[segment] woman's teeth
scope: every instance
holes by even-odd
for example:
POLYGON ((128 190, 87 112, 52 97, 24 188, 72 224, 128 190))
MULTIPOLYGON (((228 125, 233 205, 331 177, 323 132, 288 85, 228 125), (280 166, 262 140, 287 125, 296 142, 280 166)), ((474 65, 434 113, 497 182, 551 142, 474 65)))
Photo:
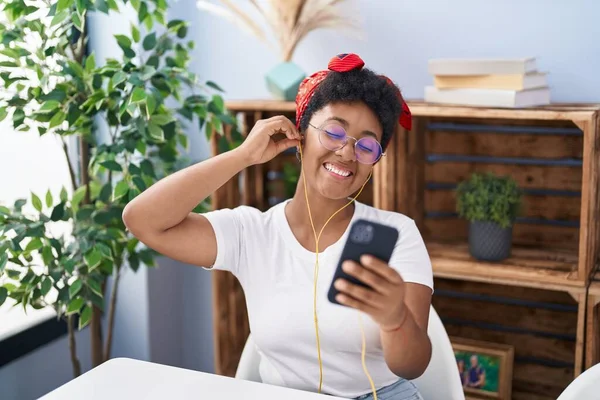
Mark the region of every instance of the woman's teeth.
POLYGON ((351 172, 347 170, 341 169, 329 163, 325 163, 324 166, 327 170, 338 175, 342 177, 347 177, 352 174, 351 173, 351 172))

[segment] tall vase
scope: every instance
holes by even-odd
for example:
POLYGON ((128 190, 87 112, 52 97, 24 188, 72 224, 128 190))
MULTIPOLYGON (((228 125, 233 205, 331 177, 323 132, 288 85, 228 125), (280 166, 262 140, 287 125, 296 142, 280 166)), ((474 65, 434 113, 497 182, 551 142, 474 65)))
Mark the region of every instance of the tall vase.
POLYGON ((266 84, 269 91, 275 99, 286 101, 294 101, 298 91, 300 83, 307 76, 302 69, 296 64, 290 61, 279 63, 266 74, 265 77, 266 84))

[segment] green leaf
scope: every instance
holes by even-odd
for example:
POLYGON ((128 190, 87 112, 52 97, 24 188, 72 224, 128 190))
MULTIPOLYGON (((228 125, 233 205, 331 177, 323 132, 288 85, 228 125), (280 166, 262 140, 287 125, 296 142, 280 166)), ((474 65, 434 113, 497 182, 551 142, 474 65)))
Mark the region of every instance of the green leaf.
POLYGON ((177 137, 178 141, 183 148, 187 150, 188 148, 188 139, 187 135, 183 134, 179 134, 177 137))
POLYGON ((146 99, 147 95, 144 89, 140 87, 136 87, 133 92, 131 98, 131 102, 133 103, 137 103, 142 101, 146 99))
POLYGON ((112 261, 113 258, 111 250, 109 246, 103 243, 97 243, 95 247, 101 254, 104 257, 102 258, 111 259, 112 261))
POLYGON ((97 10, 102 12, 106 14, 108 14, 109 9, 108 8, 108 4, 106 0, 95 0, 95 6, 97 10))
POLYGON ((4 120, 8 114, 6 108, 2 107, 0 107, 0 122, 4 120))
POLYGON ((146 100, 146 114, 149 119, 156 109, 156 102, 155 97, 151 95, 152 96, 148 96, 146 100))
POLYGON ((102 296, 103 295, 101 285, 101 283, 91 278, 90 278, 87 282, 88 287, 95 293, 100 296, 102 296))
POLYGON ((218 95, 214 95, 211 101, 220 115, 221 114, 225 111, 225 106, 224 101, 222 97, 218 95))
POLYGON ((13 113, 13 128, 17 129, 17 128, 23 124, 25 118, 25 114, 23 110, 24 109, 17 108, 13 113))
POLYGON ((62 104, 58 101, 54 100, 50 100, 48 101, 47 101, 40 107, 39 112, 45 113, 47 112, 51 112, 58 108, 62 104))
POLYGON ((140 263, 139 257, 135 253, 131 253, 128 258, 130 268, 134 271, 137 271, 139 267, 140 263))
POLYGON ((132 45, 131 39, 130 38, 126 36, 121 34, 114 35, 115 39, 116 38, 118 44, 122 47, 126 47, 130 48, 132 45))
POLYGON ((0 215, 9 215, 10 213, 10 209, 4 206, 0 206, 0 215))
POLYGON ((129 190, 129 186, 127 182, 125 181, 121 181, 117 183, 113 192, 113 201, 114 201, 124 196, 129 190))
POLYGON ((0 287, 0 307, 4 303, 8 295, 8 290, 4 287, 0 287))
POLYGON ((37 211, 41 212, 43 207, 42 202, 38 196, 32 192, 31 191, 31 195, 32 203, 34 207, 37 211))
POLYGON ((156 45, 157 41, 155 32, 152 32, 144 38, 143 42, 143 46, 144 50, 148 51, 153 49, 156 45))
POLYGON ((157 124, 150 123, 148 126, 148 130, 152 138, 160 142, 164 141, 165 140, 164 133, 160 126, 156 125, 157 124))
POLYGON ((207 80, 206 85, 218 91, 223 92, 225 91, 218 85, 214 82, 212 81, 208 81, 207 80))
POLYGON ((42 296, 46 296, 48 294, 52 287, 52 281, 50 277, 46 277, 42 282, 41 288, 41 292, 42 296))
POLYGON ((59 0, 57 4, 56 10, 59 12, 71 7, 73 3, 73 0, 59 0))
POLYGON ((79 320, 78 329, 80 330, 87 326, 91 320, 92 313, 92 309, 90 306, 86 305, 83 309, 80 315, 79 320))
POLYGON ((145 21, 146 17, 150 16, 149 15, 148 12, 148 8, 146 2, 142 2, 139 7, 138 10, 138 21, 141 23, 145 21))
POLYGON ((65 212, 64 206, 65 204, 61 202, 55 207, 54 208, 50 218, 51 218, 52 221, 58 221, 64 218, 65 212))
POLYGON ((115 87, 126 80, 127 78, 127 74, 122 71, 117 71, 113 76, 111 80, 112 81, 112 85, 115 87))
POLYGON ((46 194, 45 201, 46 199, 46 205, 47 207, 51 207, 53 204, 53 198, 52 194, 50 190, 48 190, 46 194))
POLYGON ((50 26, 52 27, 61 23, 70 15, 70 12, 67 10, 63 10, 55 15, 52 20, 50 26))
POLYGON ((63 266, 65 270, 67 273, 72 275, 73 274, 76 263, 76 261, 72 259, 67 259, 69 260, 64 261, 63 266))
POLYGON ((159 125, 165 125, 173 121, 174 121, 174 119, 171 115, 163 114, 160 114, 152 116, 151 121, 153 123, 159 125))
POLYGON ((146 154, 147 146, 145 142, 143 141, 137 141, 136 145, 136 149, 140 154, 144 155, 146 154))
POLYGON ((109 9, 115 11, 119 12, 120 11, 118 5, 115 0, 107 0, 108 5, 109 9))
POLYGON ((96 67, 95 54, 93 53, 86 59, 85 64, 85 71, 89 72, 93 71, 96 67))
POLYGON ((182 25, 177 31, 177 36, 181 39, 185 38, 188 32, 188 29, 186 25, 182 25))
POLYGON ((146 65, 142 69, 141 74, 140 76, 142 80, 147 80, 151 78, 156 72, 156 70, 154 67, 146 65))
POLYGON ((67 202, 68 200, 68 194, 65 187, 63 186, 61 189, 59 196, 61 201, 63 202, 67 202))
POLYGON ((72 21, 74 26, 81 32, 83 31, 83 20, 78 13, 79 12, 75 12, 73 13, 72 14, 72 21))
POLYGON ((133 182, 138 189, 142 192, 146 189, 146 185, 142 178, 139 176, 134 176, 132 179, 133 182))
POLYGON ((85 254, 84 258, 85 262, 88 267, 90 272, 99 266, 101 261, 102 261, 102 256, 101 252, 97 249, 96 248, 92 248, 89 252, 85 254))
POLYGON ((102 190, 101 190, 98 198, 103 202, 107 204, 110 202, 111 195, 112 191, 112 184, 111 182, 107 182, 102 188, 102 190))
POLYGON ((83 298, 77 298, 70 302, 67 309, 66 314, 67 315, 75 314, 78 313, 82 306, 84 305, 85 301, 83 298))
POLYGON ((43 244, 40 238, 36 237, 37 238, 33 238, 28 244, 25 249, 26 252, 30 252, 36 250, 37 250, 43 247, 43 244))
POLYGON ((101 163, 102 166, 112 171, 118 172, 122 172, 122 168, 121 165, 116 162, 112 160, 108 160, 101 163))
POLYGON ((65 121, 67 114, 62 111, 58 111, 52 118, 50 121, 49 127, 52 128, 57 126, 61 124, 65 121))
POLYGON ((154 256, 155 252, 151 249, 142 249, 138 254, 138 255, 141 260, 145 265, 150 267, 155 266, 155 261, 154 256))
POLYGON ((79 278, 77 278, 69 287, 69 292, 70 298, 75 298, 75 296, 79 293, 83 286, 83 281, 79 278))
POLYGON ((7 264, 8 260, 8 254, 6 253, 2 253, 4 254, 0 254, 0 272, 2 272, 7 264))
POLYGON ((141 2, 140 0, 131 0, 130 2, 131 4, 135 9, 137 11, 139 10, 141 2))
POLYGON ((79 206, 79 205, 85 196, 86 190, 86 186, 81 186, 75 191, 71 200, 71 206, 76 213, 79 206))
POLYGON ((140 37, 140 33, 139 29, 134 25, 132 23, 131 26, 132 37, 134 41, 134 42, 138 43, 140 41, 141 35, 140 37))
POLYGON ((42 258, 45 265, 49 265, 52 261, 54 257, 52 252, 52 248, 49 246, 44 246, 42 250, 42 258))
POLYGON ((140 167, 143 173, 146 175, 156 179, 156 176, 152 162, 148 160, 144 160, 140 163, 140 167))

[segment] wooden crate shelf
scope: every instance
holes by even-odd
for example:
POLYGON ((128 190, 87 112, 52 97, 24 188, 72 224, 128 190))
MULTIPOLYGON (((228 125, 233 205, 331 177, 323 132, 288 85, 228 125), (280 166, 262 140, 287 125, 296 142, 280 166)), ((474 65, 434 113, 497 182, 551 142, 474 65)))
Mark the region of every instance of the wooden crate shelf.
POLYGON ((600 273, 598 273, 595 281, 592 282, 589 288, 587 305, 586 326, 586 342, 585 369, 589 368, 593 365, 600 363, 600 273))
MULTIPOLYGON (((434 105, 416 101, 408 101, 413 117, 413 129, 409 132, 400 128, 390 144, 386 156, 376 165, 372 180, 361 196, 362 201, 380 208, 400 212, 414 219, 422 234, 431 257, 438 291, 433 297, 452 334, 517 344, 513 399, 550 400, 585 368, 600 361, 600 282, 588 283, 595 260, 600 260, 600 104, 562 104, 526 109, 500 109, 434 105), (475 171, 490 171, 513 176, 525 191, 523 212, 514 228, 512 257, 499 263, 479 262, 469 255, 467 243, 468 225, 456 216, 454 187, 475 171), (470 306, 472 302, 506 314, 498 320, 470 306)), ((232 274, 215 271, 213 279, 215 347, 215 367, 218 374, 233 376, 249 330, 242 288, 232 274)), ((268 164, 251 167, 230 181, 212 197, 215 209, 246 204, 265 210, 282 199, 281 182, 275 182, 286 162, 293 162, 294 155, 284 153, 268 164)), ((242 121, 245 135, 257 120, 281 114, 294 118, 295 103, 268 100, 228 101, 226 107, 242 121)), ((218 154, 217 138, 213 135, 213 153, 218 154)))
POLYGON ((552 285, 553 289, 570 291, 572 287, 583 288, 586 284, 600 240, 598 223, 599 147, 598 105, 563 105, 515 110, 431 105, 418 102, 410 102, 414 117, 414 126, 410 132, 401 129, 389 145, 388 156, 376 167, 374 203, 380 208, 399 211, 414 219, 427 241, 440 251, 438 243, 459 239, 465 244, 468 236, 468 223, 456 216, 455 186, 475 172, 492 172, 513 177, 524 191, 523 214, 519 216, 513 232, 513 243, 518 254, 526 247, 539 254, 522 266, 520 257, 506 261, 512 265, 502 269, 490 264, 475 263, 460 256, 461 251, 438 254, 435 261, 436 274, 461 279, 488 281, 496 279, 501 283, 530 286, 552 285), (551 265, 546 262, 554 259, 557 250, 565 253, 564 264, 551 265))
POLYGON ((528 287, 563 290, 577 292, 583 292, 584 288, 571 278, 576 271, 578 263, 578 258, 575 252, 563 250, 544 250, 521 247, 514 247, 510 258, 497 263, 479 261, 469 255, 467 243, 448 243, 426 242, 436 277, 528 287))

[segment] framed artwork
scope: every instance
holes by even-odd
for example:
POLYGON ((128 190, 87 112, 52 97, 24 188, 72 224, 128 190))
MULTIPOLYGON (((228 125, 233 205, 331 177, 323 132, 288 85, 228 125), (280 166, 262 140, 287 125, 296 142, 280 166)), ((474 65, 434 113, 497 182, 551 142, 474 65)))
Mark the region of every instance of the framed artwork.
POLYGON ((514 346, 456 337, 451 337, 452 344, 465 394, 470 399, 493 399, 506 400, 511 398, 514 354, 514 346))

